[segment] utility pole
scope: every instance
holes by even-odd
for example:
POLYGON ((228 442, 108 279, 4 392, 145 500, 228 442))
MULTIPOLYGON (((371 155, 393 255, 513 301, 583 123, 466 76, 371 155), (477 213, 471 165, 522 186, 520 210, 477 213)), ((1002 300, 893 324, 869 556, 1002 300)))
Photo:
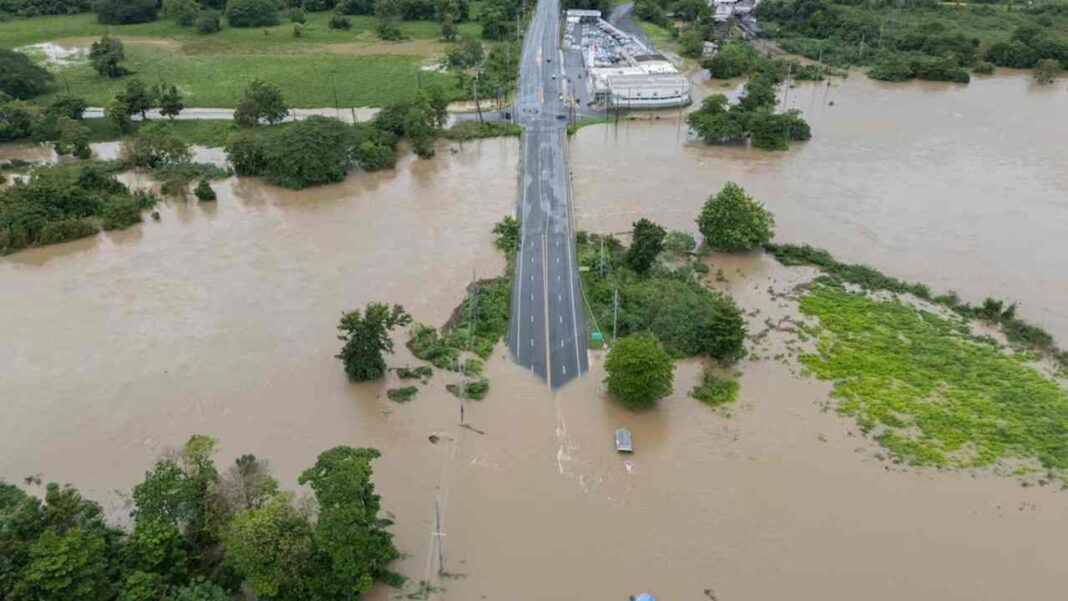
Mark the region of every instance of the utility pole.
POLYGON ((618 287, 614 288, 613 313, 613 335, 612 337, 614 345, 616 339, 617 333, 618 311, 618 287))
POLYGON ((472 96, 475 103, 479 118, 481 124, 484 122, 483 117, 480 106, 478 97, 476 83, 477 85, 478 75, 477 72, 475 76, 472 80, 472 96))
POLYGON ((782 110, 785 112, 788 95, 790 84, 790 80, 792 73, 792 62, 788 66, 788 71, 784 86, 783 106, 782 110))
POLYGON ((444 574, 444 561, 443 538, 444 535, 441 531, 439 503, 435 499, 435 535, 437 540, 438 560, 439 558, 438 575, 441 576, 444 574))
POLYGON ((605 259, 604 238, 602 235, 600 242, 600 265, 599 269, 600 277, 603 278, 605 269, 605 259))

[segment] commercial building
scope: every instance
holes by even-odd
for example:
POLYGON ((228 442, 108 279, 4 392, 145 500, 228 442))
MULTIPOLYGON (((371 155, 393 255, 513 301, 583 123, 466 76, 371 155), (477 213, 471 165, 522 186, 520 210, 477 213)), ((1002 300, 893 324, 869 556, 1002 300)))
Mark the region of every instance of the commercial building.
POLYGON ((565 50, 581 53, 582 61, 588 75, 585 79, 590 98, 606 107, 635 108, 666 108, 682 106, 691 103, 689 81, 670 60, 650 48, 636 38, 601 19, 599 11, 568 10, 564 40, 565 50))

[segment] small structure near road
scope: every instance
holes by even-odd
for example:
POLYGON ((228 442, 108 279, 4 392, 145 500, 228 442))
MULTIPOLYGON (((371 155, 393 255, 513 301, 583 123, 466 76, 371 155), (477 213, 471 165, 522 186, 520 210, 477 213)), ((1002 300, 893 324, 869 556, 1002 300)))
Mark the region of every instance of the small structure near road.
POLYGON ((617 452, 628 453, 632 453, 633 451, 632 437, 630 431, 622 427, 615 432, 615 443, 617 452))

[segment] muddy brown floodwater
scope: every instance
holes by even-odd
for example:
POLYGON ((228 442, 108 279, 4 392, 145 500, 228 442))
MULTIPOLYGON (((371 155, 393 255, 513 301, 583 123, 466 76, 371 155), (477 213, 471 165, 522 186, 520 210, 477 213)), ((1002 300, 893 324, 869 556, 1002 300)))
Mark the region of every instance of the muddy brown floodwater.
MULTIPOLYGON (((320 451, 338 444, 376 446, 384 453, 374 475, 405 558, 397 567, 411 578, 434 582, 432 598, 454 600, 619 599, 646 589, 665 599, 737 601, 759 599, 984 600, 1061 598, 1068 554, 1068 494, 977 474, 894 469, 846 419, 825 410, 827 383, 797 378, 786 365, 770 360, 741 363, 741 395, 726 417, 685 396, 701 366, 685 361, 676 368, 676 392, 652 411, 630 414, 602 396, 602 356, 594 352, 589 376, 556 393, 512 365, 501 345, 487 364, 491 393, 465 410, 470 429, 458 427, 459 405, 443 388, 456 376, 439 373, 409 404, 394 404, 384 394, 397 381, 350 385, 337 361, 334 325, 341 312, 375 299, 402 303, 420 320, 440 326, 462 295, 465 280, 499 273, 505 262, 492 246, 491 224, 515 208, 517 141, 488 139, 428 162, 405 158, 394 173, 353 176, 336 186, 291 193, 248 180, 218 182, 218 203, 169 203, 159 223, 0 258, 0 403, 0 477, 12 482, 31 474, 73 484, 121 515, 122 498, 160 451, 199 431, 221 440, 220 465, 247 451, 269 460, 287 488, 320 451), (442 509, 447 574, 435 575, 434 502, 442 509), (638 452, 627 458, 614 453, 612 431, 630 427, 638 452)), ((582 130, 573 146, 579 224, 590 231, 624 230, 640 214, 687 229, 702 198, 729 177, 772 204, 786 239, 817 242, 845 257, 966 292, 1010 285, 1031 314, 1057 328, 1066 283, 1053 251, 1065 241, 1042 238, 1064 223, 1063 106, 1009 77, 945 91, 911 85, 877 92, 877 85, 857 78, 829 92, 836 106, 811 112, 816 140, 782 155, 680 146, 671 123, 582 130), (991 232, 995 213, 1012 215, 991 232), (976 105, 999 109, 978 119, 976 105), (973 126, 942 127, 963 118, 973 126), (1052 118, 1043 128, 1026 120, 1052 118)), ((757 255, 711 259, 742 306, 762 310, 750 326, 789 308, 766 295, 768 285, 784 290, 805 275, 757 255)), ((384 601, 400 594, 380 587, 370 597, 384 601)), ((401 345, 391 366, 413 361, 401 345)))
POLYGON ((572 146, 578 228, 624 230, 643 215, 671 227, 697 232, 694 220, 702 202, 729 180, 741 185, 776 213, 778 240, 823 246, 842 260, 865 263, 902 278, 927 282, 937 291, 955 290, 971 302, 991 295, 1020 301, 1022 316, 1046 327, 1060 340, 1068 340, 1068 187, 1068 85, 1033 85, 1028 74, 974 79, 968 86, 922 82, 883 84, 856 73, 832 85, 802 85, 789 91, 787 105, 802 110, 812 129, 813 139, 781 154, 684 142, 687 128, 672 113, 663 115, 666 122, 621 122, 619 126, 591 126, 578 131, 572 146))

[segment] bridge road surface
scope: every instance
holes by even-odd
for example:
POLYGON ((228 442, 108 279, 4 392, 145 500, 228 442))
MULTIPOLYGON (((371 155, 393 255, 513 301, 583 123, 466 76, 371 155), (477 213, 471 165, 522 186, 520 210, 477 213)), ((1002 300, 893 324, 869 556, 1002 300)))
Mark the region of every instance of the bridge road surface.
POLYGON ((508 342, 514 361, 541 377, 552 388, 559 388, 588 371, 587 337, 579 285, 575 243, 570 221, 570 195, 568 163, 565 145, 567 120, 557 116, 566 116, 568 108, 562 98, 564 76, 558 34, 560 11, 559 0, 539 0, 525 39, 521 59, 517 98, 513 106, 516 122, 525 129, 521 139, 521 159, 518 216, 521 223, 520 247, 517 251, 508 342))

